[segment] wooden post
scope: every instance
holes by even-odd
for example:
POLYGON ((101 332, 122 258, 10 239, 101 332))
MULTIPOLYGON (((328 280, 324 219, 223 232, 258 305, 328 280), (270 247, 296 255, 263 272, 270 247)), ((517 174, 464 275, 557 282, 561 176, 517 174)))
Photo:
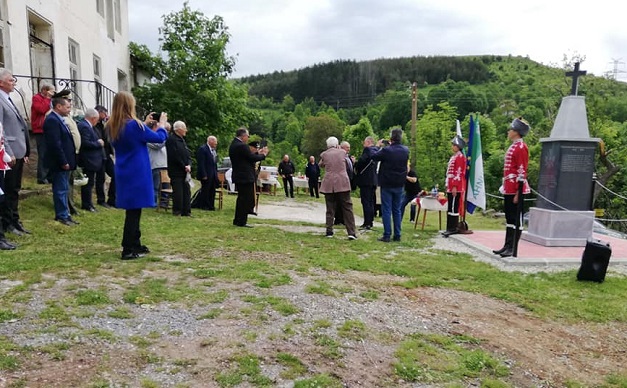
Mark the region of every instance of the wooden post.
POLYGON ((416 129, 417 107, 417 85, 415 81, 412 85, 412 99, 411 136, 410 142, 411 150, 410 154, 411 160, 411 168, 415 170, 416 168, 417 155, 416 142, 416 129))

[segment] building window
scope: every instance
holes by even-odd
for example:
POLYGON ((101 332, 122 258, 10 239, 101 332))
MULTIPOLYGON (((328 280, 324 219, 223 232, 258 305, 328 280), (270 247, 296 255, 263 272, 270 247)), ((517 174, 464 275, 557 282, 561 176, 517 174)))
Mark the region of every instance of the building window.
POLYGON ((119 33, 121 34, 121 11, 120 0, 114 0, 114 6, 115 26, 115 30, 119 33))
POLYGON ((2 27, 3 22, 0 18, 0 67, 5 67, 4 50, 4 31, 2 27))
MULTIPOLYGON (((72 80, 79 80, 81 76, 80 73, 80 57, 79 44, 75 41, 71 39, 68 39, 68 46, 69 54, 68 52, 69 66, 69 78, 72 80)), ((80 98, 80 83, 75 83, 75 87, 73 91, 80 98)))
POLYGON ((114 21, 113 4, 113 0, 105 0, 106 2, 106 17, 107 31, 107 35, 111 40, 115 40, 115 33, 114 35, 115 30, 114 21))
POLYGON ((96 0, 96 8, 97 12, 101 17, 105 17, 105 11, 104 4, 104 0, 96 0))
POLYGON ((1 1, 0 3, 0 67, 4 67, 5 65, 4 50, 4 28, 3 30, 4 25, 3 10, 2 11, 3 5, 1 1))
POLYGON ((93 62, 94 78, 95 80, 100 81, 101 77, 101 58, 94 54, 93 57, 93 62))

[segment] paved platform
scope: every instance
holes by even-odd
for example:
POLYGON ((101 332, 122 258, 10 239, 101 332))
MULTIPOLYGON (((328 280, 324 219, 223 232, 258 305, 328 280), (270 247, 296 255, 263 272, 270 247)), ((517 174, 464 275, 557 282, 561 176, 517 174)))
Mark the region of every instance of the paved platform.
MULTIPOLYGON (((473 230, 472 234, 460 235, 462 234, 453 235, 449 237, 461 242, 470 247, 484 254, 508 264, 513 265, 542 265, 579 264, 585 247, 547 247, 540 245, 521 239, 518 248, 518 258, 511 257, 503 258, 492 253, 492 249, 499 249, 503 244, 505 231, 487 231, 473 230)), ((610 266, 615 265, 627 265, 627 240, 600 234, 593 234, 593 238, 609 243, 612 250, 612 254, 610 258, 610 266)))

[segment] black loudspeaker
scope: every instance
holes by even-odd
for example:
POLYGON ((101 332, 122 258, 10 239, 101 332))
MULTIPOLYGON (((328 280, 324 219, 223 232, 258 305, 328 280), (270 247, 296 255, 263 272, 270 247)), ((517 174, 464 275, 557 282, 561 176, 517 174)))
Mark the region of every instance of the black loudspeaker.
POLYGON ((611 249, 610 244, 599 240, 588 240, 582 256, 582 260, 580 268, 577 275, 577 279, 580 280, 594 281, 600 283, 604 281, 611 254, 611 249))

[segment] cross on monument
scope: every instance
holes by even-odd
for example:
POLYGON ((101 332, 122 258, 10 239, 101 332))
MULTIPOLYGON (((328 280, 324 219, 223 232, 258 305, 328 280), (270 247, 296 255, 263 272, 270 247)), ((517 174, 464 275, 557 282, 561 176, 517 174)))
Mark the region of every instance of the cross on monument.
POLYGON ((579 77, 587 74, 587 71, 583 70, 579 70, 580 62, 576 62, 574 66, 574 70, 564 73, 568 77, 572 77, 573 79, 571 90, 571 95, 572 95, 576 96, 578 91, 578 84, 579 80, 578 79, 579 77))

